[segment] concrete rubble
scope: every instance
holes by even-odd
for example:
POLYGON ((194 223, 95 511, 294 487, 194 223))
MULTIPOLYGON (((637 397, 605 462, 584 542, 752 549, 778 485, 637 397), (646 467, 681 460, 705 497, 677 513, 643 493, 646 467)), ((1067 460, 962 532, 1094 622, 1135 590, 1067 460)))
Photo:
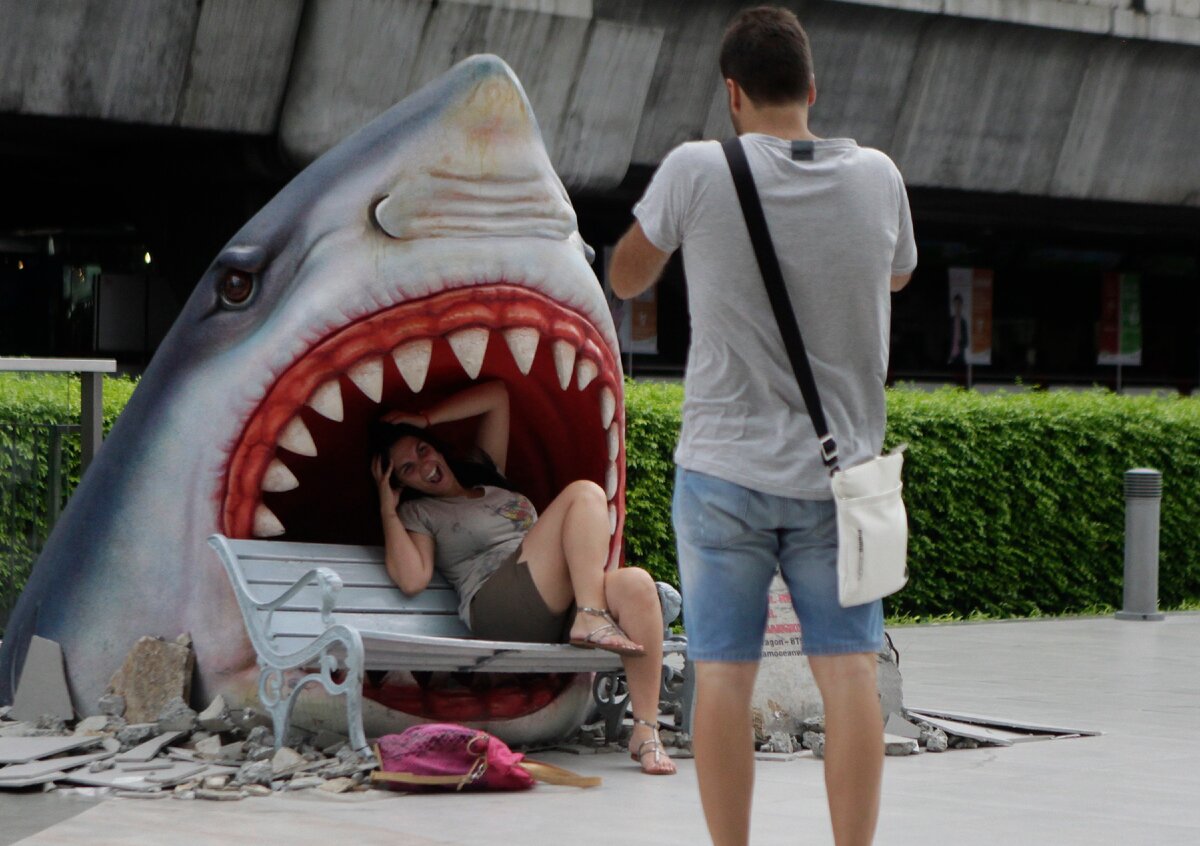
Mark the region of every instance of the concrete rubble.
POLYGON ((318 789, 330 793, 367 790, 375 759, 356 754, 345 737, 326 731, 316 734, 293 730, 288 739, 292 745, 275 750, 272 732, 256 716, 232 712, 219 697, 198 715, 182 699, 166 701, 155 722, 130 724, 122 717, 105 713, 69 722, 50 714, 35 721, 12 720, 9 708, 0 713, 0 790, 40 788, 44 790, 81 788, 128 798, 173 798, 179 800, 234 801, 286 791, 318 789))

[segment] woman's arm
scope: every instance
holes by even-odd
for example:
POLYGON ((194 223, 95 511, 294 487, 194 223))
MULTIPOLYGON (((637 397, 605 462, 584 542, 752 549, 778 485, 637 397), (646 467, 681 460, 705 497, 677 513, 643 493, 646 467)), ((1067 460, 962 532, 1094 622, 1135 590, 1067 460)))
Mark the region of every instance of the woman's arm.
POLYGON ((487 453, 502 474, 505 470, 509 438, 510 418, 509 399, 507 387, 502 381, 496 380, 475 385, 450 396, 428 408, 416 417, 404 412, 393 412, 382 417, 385 421, 397 423, 402 422, 431 426, 481 416, 475 444, 487 453))
POLYGON ((385 466, 380 456, 372 460, 372 472, 378 488, 384 537, 386 570, 392 579, 406 595, 412 596, 424 590, 432 577, 435 546, 433 538, 427 535, 408 532, 397 514, 399 493, 391 488, 390 481, 392 466, 389 461, 385 466))

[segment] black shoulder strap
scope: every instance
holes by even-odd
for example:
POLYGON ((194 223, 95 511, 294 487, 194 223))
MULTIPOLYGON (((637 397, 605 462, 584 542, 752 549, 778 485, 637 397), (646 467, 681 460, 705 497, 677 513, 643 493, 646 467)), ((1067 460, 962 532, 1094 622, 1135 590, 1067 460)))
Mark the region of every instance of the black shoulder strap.
POLYGON ((819 440, 822 460, 831 471, 836 470, 838 465, 837 445, 829 431, 803 340, 790 302, 750 168, 740 139, 735 137, 724 141, 722 146, 730 168, 749 234, 776 319, 807 409, 819 440))

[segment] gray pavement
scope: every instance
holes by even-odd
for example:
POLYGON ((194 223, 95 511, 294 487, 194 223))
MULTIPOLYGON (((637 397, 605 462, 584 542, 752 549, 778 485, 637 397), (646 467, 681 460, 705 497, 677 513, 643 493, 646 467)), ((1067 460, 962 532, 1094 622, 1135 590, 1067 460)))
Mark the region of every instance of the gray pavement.
MULTIPOLYGON (((944 844, 1189 844, 1200 842, 1200 614, 1170 614, 1164 622, 1126 622, 1104 618, 902 627, 890 630, 900 652, 906 704, 1102 731, 1104 735, 887 759, 884 802, 877 844, 884 846, 944 844)), ((556 753, 539 757, 585 773, 603 775, 604 785, 594 791, 545 786, 521 794, 316 796, 312 793, 228 803, 111 799, 92 803, 56 794, 0 796, 0 842, 47 846, 253 842, 328 845, 335 843, 441 846, 464 844, 630 844, 706 844, 692 761, 681 761, 678 777, 641 777, 625 754, 578 756, 556 753)), ((759 762, 752 838, 755 844, 831 844, 820 761, 804 757, 788 762, 759 762)))

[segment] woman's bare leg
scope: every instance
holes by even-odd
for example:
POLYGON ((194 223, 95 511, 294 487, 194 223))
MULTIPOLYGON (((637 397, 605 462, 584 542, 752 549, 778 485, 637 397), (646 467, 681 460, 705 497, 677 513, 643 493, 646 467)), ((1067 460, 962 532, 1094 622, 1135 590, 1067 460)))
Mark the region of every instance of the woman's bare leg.
MULTIPOLYGON (((605 584, 608 606, 616 620, 633 641, 644 645, 645 652, 642 656, 622 658, 629 689, 633 717, 657 725, 662 668, 662 646, 663 624, 661 605, 653 578, 644 569, 627 567, 607 573, 605 584)), ((642 751, 638 762, 646 772, 656 774, 674 774, 676 767, 661 747, 656 756, 652 745, 642 745, 658 738, 651 727, 635 722, 629 745, 630 751, 636 755, 642 751)))
MULTIPOLYGON (((573 482, 544 510, 524 541, 523 558, 528 564, 535 585, 551 611, 562 612, 574 601, 578 607, 607 608, 629 637, 623 638, 610 631, 597 639, 606 644, 644 645, 644 655, 623 658, 634 717, 653 723, 657 720, 662 658, 662 615, 656 587, 648 573, 636 567, 605 572, 609 551, 608 502, 602 489, 590 481, 573 482)), ((571 628, 571 637, 583 637, 605 625, 604 620, 578 612, 571 628)), ((647 772, 670 773, 676 769, 663 750, 657 759, 647 746, 641 764, 647 772)), ((629 748, 636 753, 644 741, 651 739, 653 732, 649 727, 635 724, 629 748)))
MULTIPOLYGON (((544 511, 525 538, 522 551, 535 585, 552 612, 561 613, 574 601, 579 608, 608 608, 605 588, 605 567, 609 553, 609 528, 606 495, 597 484, 586 481, 576 481, 567 486, 544 511)), ((571 628, 571 638, 583 637, 607 624, 602 618, 578 612, 571 628)), ((623 639, 611 632, 599 638, 602 643, 621 644, 623 639)))

